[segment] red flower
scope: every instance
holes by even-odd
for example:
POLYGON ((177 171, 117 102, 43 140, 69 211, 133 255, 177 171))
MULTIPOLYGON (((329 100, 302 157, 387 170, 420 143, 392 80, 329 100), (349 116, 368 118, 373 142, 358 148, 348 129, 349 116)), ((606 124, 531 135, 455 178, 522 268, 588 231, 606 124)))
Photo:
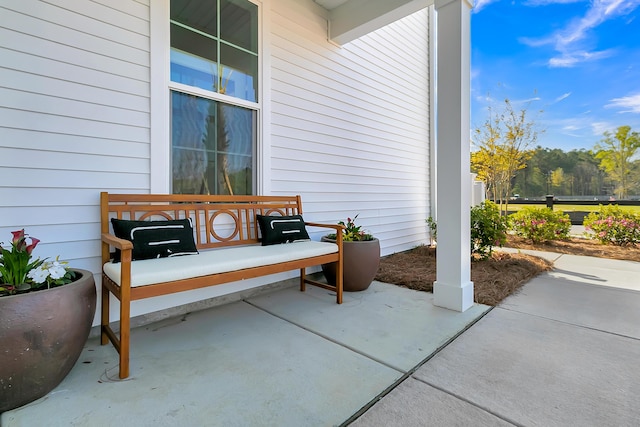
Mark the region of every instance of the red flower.
POLYGON ((13 243, 14 245, 19 243, 25 239, 25 236, 24 229, 21 229, 21 230, 11 232, 13 235, 12 245, 13 243))
POLYGON ((29 256, 41 240, 34 238, 31 237, 31 244, 28 246, 26 242, 27 234, 25 234, 24 229, 19 230, 11 232, 13 236, 12 244, 18 252, 26 252, 29 256))
POLYGON ((26 250, 27 254, 31 255, 32 252, 35 248, 39 242, 40 240, 35 238, 31 238, 31 244, 26 247, 26 250))

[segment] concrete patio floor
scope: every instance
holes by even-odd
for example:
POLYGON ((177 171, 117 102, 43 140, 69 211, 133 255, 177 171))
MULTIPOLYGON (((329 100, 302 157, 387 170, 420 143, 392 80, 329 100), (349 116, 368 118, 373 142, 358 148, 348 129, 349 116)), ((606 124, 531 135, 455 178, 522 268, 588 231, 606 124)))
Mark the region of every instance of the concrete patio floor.
POLYGON ((479 304, 462 314, 432 306, 432 295, 376 282, 367 292, 346 294, 344 305, 337 306, 328 291, 313 288, 302 294, 294 286, 133 330, 132 378, 122 381, 117 380, 117 355, 111 346, 100 347, 96 339, 91 339, 77 364, 60 386, 41 400, 1 415, 1 426, 315 426, 350 425, 359 427, 486 426, 639 426, 640 408, 640 263, 536 252, 554 262, 555 270, 539 275, 493 310, 479 304))
POLYGON ((1 427, 36 426, 325 426, 340 425, 354 418, 409 375, 423 362, 485 314, 489 307, 476 305, 462 314, 433 306, 433 295, 375 282, 366 292, 346 293, 343 305, 338 305, 329 291, 309 286, 305 293, 299 292, 292 281, 292 287, 237 302, 162 321, 132 330, 131 377, 118 381, 117 354, 112 346, 100 346, 97 338, 90 339, 76 365, 66 379, 48 395, 28 405, 2 414, 0 420, 1 427))
POLYGON ((520 292, 509 297, 422 366, 353 423, 353 427, 426 426, 553 426, 635 427, 640 425, 640 275, 640 263, 538 252, 534 254, 554 260, 554 270, 541 274, 524 285, 520 292))

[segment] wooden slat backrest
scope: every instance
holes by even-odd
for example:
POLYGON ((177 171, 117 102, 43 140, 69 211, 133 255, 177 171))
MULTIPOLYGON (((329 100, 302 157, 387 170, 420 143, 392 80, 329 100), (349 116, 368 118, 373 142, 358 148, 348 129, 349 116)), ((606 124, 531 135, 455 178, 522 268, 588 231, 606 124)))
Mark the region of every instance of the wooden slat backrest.
POLYGON ((251 244, 259 242, 258 224, 255 220, 256 215, 289 215, 302 214, 301 196, 239 196, 217 195, 164 195, 142 194, 111 194, 102 192, 101 197, 101 233, 110 232, 110 218, 138 220, 191 218, 194 224, 196 245, 200 249, 251 244))

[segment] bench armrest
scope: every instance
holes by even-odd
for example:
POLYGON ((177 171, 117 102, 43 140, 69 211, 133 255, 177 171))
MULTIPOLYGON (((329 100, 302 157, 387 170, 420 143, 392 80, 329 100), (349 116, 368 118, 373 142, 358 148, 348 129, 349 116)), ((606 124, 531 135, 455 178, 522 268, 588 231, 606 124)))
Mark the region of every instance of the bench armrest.
POLYGON ((133 246, 132 242, 125 239, 118 238, 109 233, 102 233, 101 238, 104 250, 108 257, 102 260, 107 263, 110 254, 107 246, 109 245, 113 246, 121 251, 120 269, 121 273, 120 282, 121 296, 126 294, 126 298, 129 298, 131 286, 131 270, 132 252, 133 246))
POLYGON ((344 225, 338 224, 325 224, 310 222, 305 222, 305 225, 308 226, 326 228, 331 228, 337 231, 344 230, 346 227, 344 225))
POLYGON ((113 246, 121 250, 121 251, 128 250, 132 250, 133 246, 132 242, 125 239, 118 238, 109 233, 102 233, 101 238, 103 242, 113 246))

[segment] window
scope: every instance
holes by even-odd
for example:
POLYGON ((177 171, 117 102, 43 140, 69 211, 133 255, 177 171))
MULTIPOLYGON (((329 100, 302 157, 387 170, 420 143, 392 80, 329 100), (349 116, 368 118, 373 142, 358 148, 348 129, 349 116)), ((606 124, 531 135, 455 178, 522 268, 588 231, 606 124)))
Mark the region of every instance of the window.
POLYGON ((257 141, 258 83, 258 7, 248 0, 171 0, 171 50, 170 54, 172 192, 184 194, 252 194, 255 180, 255 149, 257 141))

